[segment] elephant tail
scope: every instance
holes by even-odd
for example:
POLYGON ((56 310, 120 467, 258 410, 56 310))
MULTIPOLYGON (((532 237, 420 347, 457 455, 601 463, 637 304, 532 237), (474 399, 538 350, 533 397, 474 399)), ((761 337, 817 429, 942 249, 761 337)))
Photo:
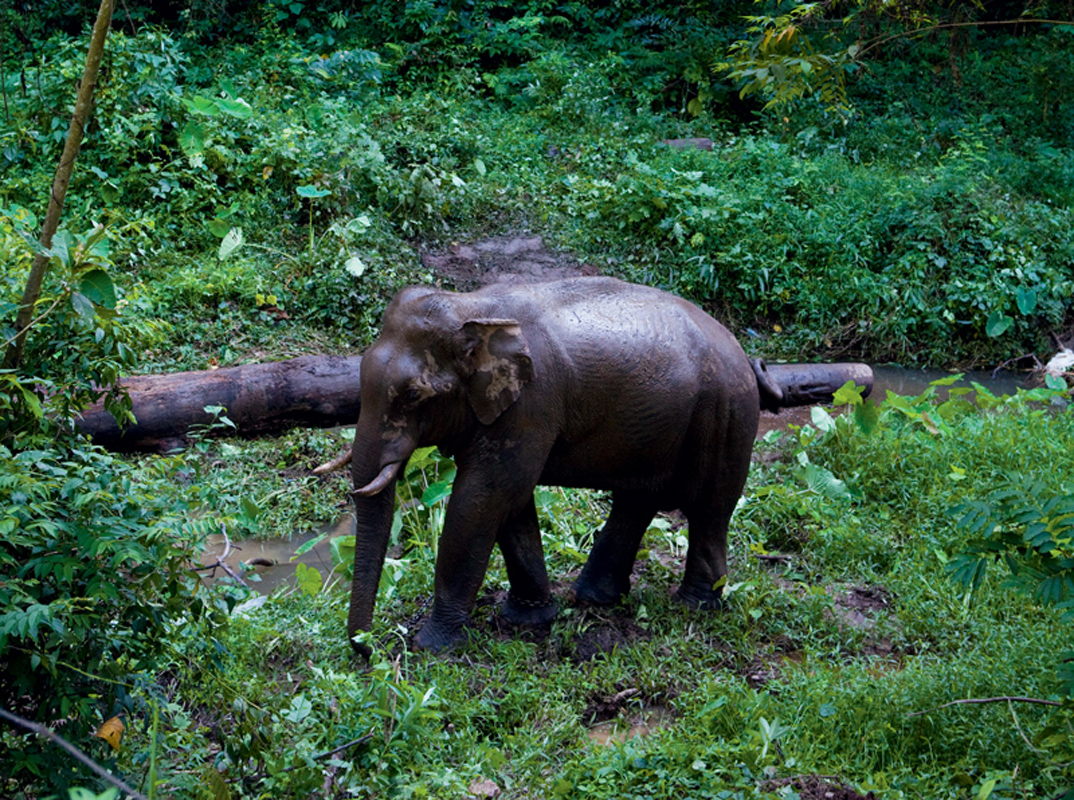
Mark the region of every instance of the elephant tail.
POLYGON ((772 376, 764 360, 759 358, 749 360, 756 377, 759 392, 761 409, 772 412, 777 412, 783 406, 784 394, 782 389, 772 376))
POLYGON ((782 364, 769 366, 761 359, 752 359, 751 364, 758 383, 761 409, 773 412, 785 408, 831 402, 836 391, 849 381, 863 387, 862 398, 868 397, 874 386, 874 376, 870 366, 860 363, 813 364, 782 364))

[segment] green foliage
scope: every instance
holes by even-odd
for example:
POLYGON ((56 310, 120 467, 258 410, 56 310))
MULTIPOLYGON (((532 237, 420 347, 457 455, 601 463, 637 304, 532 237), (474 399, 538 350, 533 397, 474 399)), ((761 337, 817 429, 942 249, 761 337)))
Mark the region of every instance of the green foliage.
MULTIPOLYGON (((144 227, 135 224, 113 229, 99 224, 83 235, 61 229, 53 239, 49 271, 30 329, 19 371, 0 370, 0 442, 17 449, 41 445, 40 436, 48 440, 71 429, 72 416, 100 398, 121 421, 129 415, 129 401, 112 387, 122 371, 130 369, 135 363, 135 348, 151 343, 161 335, 163 328, 157 322, 123 315, 139 304, 138 289, 126 293, 112 282, 113 250, 119 240, 141 237, 144 227)), ((0 253, 7 267, 0 279, 0 330, 5 350, 17 333, 12 324, 37 245, 30 242, 37 221, 28 210, 17 207, 0 211, 0 253)))
MULTIPOLYGON (((1002 560, 1011 573, 1004 585, 1026 593, 1042 603, 1063 608, 1066 621, 1074 620, 1074 493, 1069 485, 1053 485, 1045 479, 1023 473, 1011 476, 985 497, 964 502, 953 510, 960 516, 959 523, 977 538, 948 564, 953 579, 969 590, 979 590, 990 562, 1002 560)), ((1045 474, 1055 475, 1050 469, 1045 474)))
POLYGON ((675 269, 675 286, 700 300, 719 303, 731 319, 777 331, 769 346, 793 356, 809 350, 854 348, 874 361, 977 361, 1019 348, 1022 352, 1047 349, 1040 330, 1063 324, 1074 279, 1069 267, 1074 249, 1068 205, 996 191, 996 184, 983 173, 976 130, 964 130, 964 146, 933 166, 894 170, 878 164, 860 165, 838 153, 807 156, 804 148, 749 136, 726 143, 720 159, 685 153, 643 154, 627 150, 614 178, 571 176, 566 182, 570 200, 609 243, 633 236, 661 245, 652 259, 627 273, 645 282, 660 282, 675 269))
MULTIPOLYGON (((145 677, 160 667, 176 624, 196 624, 213 608, 210 599, 200 591, 188 564, 204 533, 190 517, 198 503, 187 466, 182 458, 161 459, 142 465, 128 463, 84 445, 53 448, 14 452, 0 445, 0 572, 5 576, 0 587, 0 704, 45 723, 64 720, 63 736, 77 743, 113 714, 139 711, 145 677)), ((7 766, 4 778, 26 786, 41 780, 58 789, 80 775, 61 752, 31 738, 4 735, 0 740, 0 758, 7 766)))

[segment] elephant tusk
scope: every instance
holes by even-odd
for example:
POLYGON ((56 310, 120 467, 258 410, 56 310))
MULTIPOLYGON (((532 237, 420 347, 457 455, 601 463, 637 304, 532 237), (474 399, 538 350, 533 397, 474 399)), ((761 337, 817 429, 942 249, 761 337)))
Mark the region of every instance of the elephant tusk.
POLYGON ((336 457, 329 461, 313 469, 313 474, 318 475, 327 474, 335 471, 350 463, 352 459, 352 448, 349 447, 336 457))
POLYGON ((353 496, 368 497, 377 495, 391 484, 395 479, 402 463, 398 461, 387 464, 383 467, 377 477, 367 485, 353 491, 353 496))

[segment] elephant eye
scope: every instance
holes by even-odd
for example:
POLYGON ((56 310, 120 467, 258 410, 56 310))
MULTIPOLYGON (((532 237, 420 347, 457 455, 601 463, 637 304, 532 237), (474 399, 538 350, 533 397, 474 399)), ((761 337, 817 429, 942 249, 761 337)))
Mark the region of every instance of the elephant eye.
POLYGON ((412 385, 404 391, 402 396, 403 400, 406 404, 414 404, 421 400, 423 396, 422 391, 417 387, 412 385))

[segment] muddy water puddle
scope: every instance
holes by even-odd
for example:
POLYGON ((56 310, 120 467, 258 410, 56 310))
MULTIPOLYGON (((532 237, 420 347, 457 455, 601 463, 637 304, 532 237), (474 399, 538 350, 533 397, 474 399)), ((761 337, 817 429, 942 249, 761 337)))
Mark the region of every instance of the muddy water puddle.
MULTIPOLYGON (((331 540, 339 536, 354 535, 355 525, 353 514, 344 514, 336 522, 309 533, 294 536, 288 539, 240 540, 228 542, 222 534, 211 535, 199 562, 205 566, 214 565, 227 552, 223 562, 236 574, 242 577, 251 588, 261 595, 268 595, 282 587, 289 588, 294 586, 297 566, 301 564, 317 569, 326 580, 332 572, 331 540), (305 545, 322 536, 317 544, 298 557, 294 554, 305 545)), ((227 571, 218 566, 213 570, 203 572, 204 580, 210 582, 228 579, 227 571)))

